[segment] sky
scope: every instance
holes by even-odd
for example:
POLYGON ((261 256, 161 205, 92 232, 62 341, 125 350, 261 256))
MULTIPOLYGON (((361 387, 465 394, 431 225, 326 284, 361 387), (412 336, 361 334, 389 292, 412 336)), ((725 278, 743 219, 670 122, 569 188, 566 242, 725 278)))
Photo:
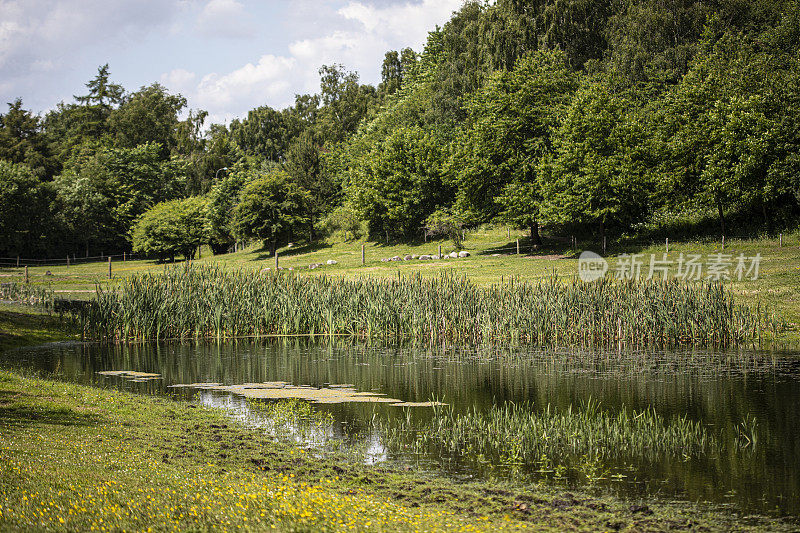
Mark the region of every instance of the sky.
POLYGON ((98 66, 108 63, 111 81, 122 85, 129 91, 157 82, 186 97, 190 108, 209 111, 209 122, 229 122, 232 118, 245 116, 248 110, 265 104, 278 109, 293 104, 295 94, 319 92, 319 66, 336 63, 360 74, 362 83, 378 84, 384 52, 409 47, 421 52, 429 31, 444 24, 464 0, 288 0, 283 2, 243 0, 0 0, 0 105, 22 97, 24 107, 43 114, 61 101, 71 102, 74 95, 86 94, 85 83, 96 75, 98 66))

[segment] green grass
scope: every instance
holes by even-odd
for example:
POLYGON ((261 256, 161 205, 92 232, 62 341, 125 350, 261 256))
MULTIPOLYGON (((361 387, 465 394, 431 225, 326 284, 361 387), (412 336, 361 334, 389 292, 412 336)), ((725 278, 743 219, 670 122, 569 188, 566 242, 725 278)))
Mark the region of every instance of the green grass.
POLYGON ((4 303, 0 303, 0 351, 16 347, 34 345, 58 341, 80 339, 80 335, 75 327, 57 317, 27 306, 4 303))
POLYGON ((471 531, 534 529, 548 531, 609 530, 654 531, 693 528, 709 531, 750 530, 791 530, 791 526, 775 519, 739 516, 728 510, 716 510, 685 504, 650 501, 629 502, 611 497, 528 486, 482 482, 458 483, 416 472, 367 466, 351 458, 335 455, 317 457, 289 442, 269 439, 263 431, 237 425, 220 412, 191 404, 0 372, 0 531, 180 530, 203 531, 247 530, 338 531, 471 531))

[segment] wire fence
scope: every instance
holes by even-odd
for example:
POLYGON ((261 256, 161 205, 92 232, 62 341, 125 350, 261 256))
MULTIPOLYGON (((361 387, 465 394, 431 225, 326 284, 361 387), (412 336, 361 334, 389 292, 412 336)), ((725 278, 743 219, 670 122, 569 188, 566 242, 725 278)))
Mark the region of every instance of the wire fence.
MULTIPOLYGON (((668 252, 671 246, 677 245, 718 243, 722 248, 734 241, 747 241, 769 239, 777 241, 778 246, 788 245, 783 233, 772 237, 750 234, 752 235, 736 235, 721 237, 704 237, 688 240, 673 240, 666 237, 662 240, 650 239, 643 240, 637 239, 601 240, 597 238, 561 237, 546 237, 542 246, 536 247, 539 252, 546 251, 556 243, 562 248, 574 250, 590 250, 604 253, 609 250, 616 251, 642 247, 665 246, 668 252)), ((72 255, 62 258, 44 258, 0 257, 0 268, 7 269, 30 267, 68 267, 110 261, 114 263, 146 260, 146 257, 131 253, 124 252, 120 254, 85 256, 72 255)), ((527 254, 532 248, 529 236, 517 238, 513 233, 509 233, 507 240, 483 243, 484 249, 480 250, 481 255, 501 254, 502 255, 527 254), (509 240, 516 242, 509 244, 509 240)), ((442 255, 441 250, 444 246, 439 245, 437 255, 442 255)), ((117 268, 113 270, 128 270, 117 268)))
POLYGON ((124 262, 138 260, 142 260, 147 258, 131 253, 124 252, 121 254, 112 254, 108 255, 102 254, 98 256, 82 256, 72 255, 62 258, 48 258, 44 259, 13 257, 0 257, 0 268, 22 268, 26 266, 32 267, 65 266, 70 266, 111 260, 114 262, 120 261, 124 262))

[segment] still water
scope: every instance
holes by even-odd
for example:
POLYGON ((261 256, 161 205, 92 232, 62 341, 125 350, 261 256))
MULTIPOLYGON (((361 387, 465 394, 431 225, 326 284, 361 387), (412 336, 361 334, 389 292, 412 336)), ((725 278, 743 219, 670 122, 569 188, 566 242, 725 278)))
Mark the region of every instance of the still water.
MULTIPOLYGON (((507 402, 530 403, 533 409, 579 407, 592 400, 608 410, 654 408, 662 417, 683 416, 698 421, 721 438, 730 439, 742 421, 757 419, 756 444, 741 450, 729 445, 724 452, 696 459, 674 458, 627 465, 624 476, 609 476, 597 482, 603 488, 634 496, 644 494, 725 504, 742 511, 800 516, 800 353, 714 352, 594 353, 565 350, 440 350, 299 342, 244 342, 222 346, 202 344, 153 344, 130 346, 58 344, 0 354, 0 364, 35 368, 67 380, 150 394, 167 394, 224 409, 251 424, 264 424, 264 415, 239 396, 211 391, 170 388, 176 384, 216 382, 228 385, 277 381, 319 387, 335 384, 352 384, 357 390, 379 392, 406 402, 439 399, 457 411, 482 410, 507 402), (97 374, 107 370, 128 370, 161 374, 161 379, 140 382, 97 374)), ((506 473, 501 467, 475 471, 452 457, 413 456, 384 442, 374 420, 409 416, 421 423, 432 416, 431 408, 403 408, 380 404, 333 404, 314 407, 331 414, 330 425, 312 434, 304 433, 305 444, 335 441, 360 449, 365 461, 412 462, 463 477, 481 476, 526 475, 535 480, 535 471, 506 473)))

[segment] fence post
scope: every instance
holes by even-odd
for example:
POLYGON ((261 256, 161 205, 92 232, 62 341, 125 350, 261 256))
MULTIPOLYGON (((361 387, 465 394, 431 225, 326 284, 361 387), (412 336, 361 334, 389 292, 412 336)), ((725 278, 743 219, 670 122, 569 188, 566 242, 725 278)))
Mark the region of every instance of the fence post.
POLYGON ((365 246, 362 242, 361 249, 361 264, 362 266, 365 265, 365 246))
POLYGON ((437 252, 439 257, 440 259, 442 255, 441 252, 441 245, 438 245, 438 250, 437 248, 438 252, 437 252))
POLYGON ((18 254, 16 261, 16 263, 17 269, 20 265, 20 258, 18 254))
POLYGON ((722 235, 722 249, 724 252, 725 248, 725 235, 722 235))
POLYGON ((782 239, 783 235, 784 234, 780 233, 779 238, 779 247, 782 247, 782 239))
POLYGON ((274 258, 275 264, 275 270, 278 270, 279 262, 279 255, 277 250, 276 249, 274 258))
POLYGON ((507 238, 510 239, 510 227, 507 227, 507 238))
POLYGON ((69 254, 66 259, 66 266, 69 267, 70 265, 70 259, 69 254))
POLYGON ((127 260, 127 255, 125 251, 123 253, 123 261, 126 262, 127 260))
POLYGON ((29 276, 28 269, 28 265, 25 265, 24 270, 25 268, 25 282, 26 284, 29 283, 29 276))
POLYGON ((666 253, 669 253, 669 240, 670 239, 666 238, 666 253))
POLYGON ((520 255, 520 248, 519 239, 516 239, 516 251, 517 255, 520 255))
POLYGON ((606 236, 603 236, 602 248, 603 250, 603 255, 606 255, 607 244, 607 240, 606 236))
POLYGON ((108 278, 109 280, 112 279, 112 259, 109 255, 108 260, 108 278))

